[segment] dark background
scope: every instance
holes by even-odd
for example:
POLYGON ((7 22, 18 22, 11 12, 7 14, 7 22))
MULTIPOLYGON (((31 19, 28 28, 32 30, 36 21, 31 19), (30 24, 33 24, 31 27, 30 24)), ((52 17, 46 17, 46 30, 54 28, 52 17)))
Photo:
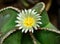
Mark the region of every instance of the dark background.
POLYGON ((60 0, 52 0, 52 4, 49 11, 48 10, 48 14, 50 18, 50 20, 56 27, 60 29, 60 0))

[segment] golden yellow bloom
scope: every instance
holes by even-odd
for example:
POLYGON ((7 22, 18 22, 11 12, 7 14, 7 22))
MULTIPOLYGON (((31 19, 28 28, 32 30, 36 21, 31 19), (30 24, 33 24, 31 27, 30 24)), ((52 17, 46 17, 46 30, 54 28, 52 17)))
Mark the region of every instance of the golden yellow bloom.
POLYGON ((32 27, 35 23, 35 19, 31 17, 27 17, 29 18, 25 18, 23 22, 24 26, 28 27, 32 27))

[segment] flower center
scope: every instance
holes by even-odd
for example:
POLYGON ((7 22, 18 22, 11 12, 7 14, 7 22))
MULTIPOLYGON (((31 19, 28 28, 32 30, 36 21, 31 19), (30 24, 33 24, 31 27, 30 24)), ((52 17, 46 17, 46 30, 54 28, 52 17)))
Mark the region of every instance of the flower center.
POLYGON ((23 22, 24 26, 28 27, 32 27, 35 23, 35 19, 31 17, 26 17, 28 18, 25 18, 23 22))

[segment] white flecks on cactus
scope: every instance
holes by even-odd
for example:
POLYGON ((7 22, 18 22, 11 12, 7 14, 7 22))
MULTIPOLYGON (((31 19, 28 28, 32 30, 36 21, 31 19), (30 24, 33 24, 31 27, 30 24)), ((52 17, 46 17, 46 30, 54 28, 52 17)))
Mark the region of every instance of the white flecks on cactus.
POLYGON ((41 19, 40 13, 39 15, 35 10, 30 9, 26 10, 27 9, 23 10, 19 13, 17 17, 16 16, 17 20, 14 22, 18 23, 16 25, 16 27, 20 27, 18 29, 23 31, 21 32, 23 32, 27 33, 28 31, 33 33, 35 28, 36 31, 38 27, 41 27, 39 26, 43 23, 40 21, 41 19))

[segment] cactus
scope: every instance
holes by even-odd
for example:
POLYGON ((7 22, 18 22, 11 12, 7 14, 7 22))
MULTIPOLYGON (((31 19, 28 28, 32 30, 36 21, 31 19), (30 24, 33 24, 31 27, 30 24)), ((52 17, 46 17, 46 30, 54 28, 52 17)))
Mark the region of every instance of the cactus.
POLYGON ((15 22, 17 15, 18 14, 22 11, 14 7, 7 7, 0 10, 0 44, 59 44, 59 39, 60 41, 59 37, 60 39, 60 32, 49 20, 48 15, 45 9, 45 4, 43 2, 39 2, 41 3, 37 3, 34 7, 30 8, 33 10, 34 8, 37 12, 38 13, 42 16, 41 19, 42 25, 39 26, 41 27, 37 29, 39 30, 34 30, 34 33, 29 32, 25 33, 22 33, 21 30, 17 29, 19 28, 14 26, 17 24, 15 22))

